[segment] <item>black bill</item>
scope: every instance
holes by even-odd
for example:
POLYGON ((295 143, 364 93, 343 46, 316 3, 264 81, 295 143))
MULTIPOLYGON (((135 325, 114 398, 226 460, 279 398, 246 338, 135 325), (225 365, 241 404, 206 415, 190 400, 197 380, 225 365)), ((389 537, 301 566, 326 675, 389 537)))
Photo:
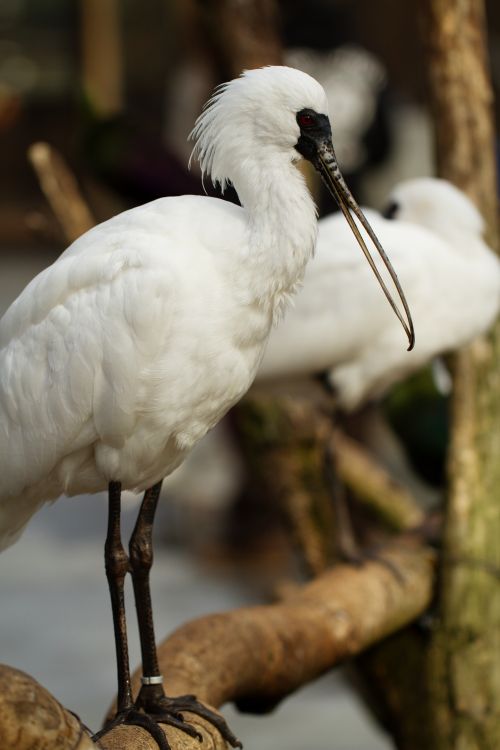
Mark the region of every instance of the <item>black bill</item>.
POLYGON ((311 160, 313 164, 321 176, 327 188, 338 204, 346 219, 391 306, 402 325, 408 338, 409 344, 408 351, 413 349, 415 341, 414 327, 409 307, 397 276, 382 246, 370 225, 349 190, 340 171, 331 141, 326 140, 318 145, 316 154, 311 160), (380 273, 353 217, 352 213, 356 216, 368 235, 383 261, 393 282, 404 309, 404 316, 399 310, 380 273))

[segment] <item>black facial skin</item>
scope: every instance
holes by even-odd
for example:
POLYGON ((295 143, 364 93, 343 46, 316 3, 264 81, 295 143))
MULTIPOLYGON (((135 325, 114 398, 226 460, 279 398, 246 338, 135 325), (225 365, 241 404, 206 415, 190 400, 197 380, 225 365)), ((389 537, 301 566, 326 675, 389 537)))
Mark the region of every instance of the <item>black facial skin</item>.
POLYGON ((326 115, 317 113, 311 109, 304 109, 297 113, 296 117, 301 133, 295 148, 307 160, 311 161, 317 156, 318 144, 331 139, 332 135, 331 127, 329 119, 326 115), (302 116, 309 116, 312 120, 314 124, 306 127, 302 127, 300 121, 302 116))
POLYGON ((382 213, 383 217, 389 220, 393 220, 396 219, 400 208, 399 204, 395 201, 391 201, 387 206, 382 213))
POLYGON ((409 350, 413 348, 415 340, 414 328, 409 307, 396 274, 381 244, 349 190, 340 171, 333 146, 331 128, 328 117, 306 107, 296 114, 296 120, 300 130, 300 135, 295 148, 304 158, 311 162, 320 175, 331 196, 338 204, 386 297, 408 336, 409 350), (354 215, 380 256, 391 278, 403 307, 403 313, 399 310, 376 265, 359 227, 353 217, 354 215))

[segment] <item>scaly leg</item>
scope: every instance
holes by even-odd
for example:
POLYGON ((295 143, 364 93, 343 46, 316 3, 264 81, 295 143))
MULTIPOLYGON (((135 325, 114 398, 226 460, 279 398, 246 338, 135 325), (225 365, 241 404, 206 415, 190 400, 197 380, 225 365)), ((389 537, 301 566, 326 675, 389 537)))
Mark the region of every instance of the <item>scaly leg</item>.
POLYGON ((129 546, 129 553, 138 621, 143 669, 142 686, 136 702, 136 708, 140 709, 154 721, 173 725, 194 736, 201 737, 191 725, 184 721, 182 711, 188 711, 203 717, 215 726, 226 740, 234 747, 241 746, 230 730, 223 718, 198 702, 194 696, 188 695, 171 698, 166 696, 163 687, 163 679, 160 673, 155 638, 149 578, 153 560, 152 533, 155 513, 161 489, 161 482, 146 491, 129 546))
MULTIPOLYGON (((121 511, 121 483, 114 481, 109 483, 108 492, 108 522, 107 535, 105 543, 105 567, 110 593, 114 628, 118 681, 117 716, 124 716, 131 708, 133 704, 131 686, 127 636, 124 596, 124 580, 129 568, 129 561, 121 541, 120 519, 121 511)), ((102 732, 93 737, 97 740, 102 732)))
MULTIPOLYGON (((109 502, 108 529, 105 547, 105 563, 110 591, 114 626, 117 661, 118 683, 117 711, 113 719, 100 731, 94 735, 92 739, 97 740, 117 726, 123 724, 131 724, 141 726, 151 734, 161 750, 171 750, 162 729, 158 726, 158 719, 154 719, 141 711, 138 702, 134 703, 132 697, 127 638, 124 596, 124 579, 129 569, 129 559, 122 545, 120 527, 121 495, 121 483, 112 481, 109 485, 109 502)), ((146 505, 146 521, 152 522, 161 484, 147 492, 140 513, 146 505), (154 501, 150 519, 148 510, 153 497, 154 501)), ((201 739, 201 735, 192 727, 184 722, 181 717, 173 712, 168 718, 162 716, 161 720, 171 724, 193 736, 201 739)))

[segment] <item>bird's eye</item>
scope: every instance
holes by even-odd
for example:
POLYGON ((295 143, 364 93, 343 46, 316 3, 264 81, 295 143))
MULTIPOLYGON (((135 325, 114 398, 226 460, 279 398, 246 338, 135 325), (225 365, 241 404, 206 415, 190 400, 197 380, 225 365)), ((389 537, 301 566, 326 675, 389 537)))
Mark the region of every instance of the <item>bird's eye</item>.
POLYGON ((316 118, 312 115, 308 113, 299 113, 297 117, 297 121, 300 127, 305 129, 315 127, 317 124, 316 118))

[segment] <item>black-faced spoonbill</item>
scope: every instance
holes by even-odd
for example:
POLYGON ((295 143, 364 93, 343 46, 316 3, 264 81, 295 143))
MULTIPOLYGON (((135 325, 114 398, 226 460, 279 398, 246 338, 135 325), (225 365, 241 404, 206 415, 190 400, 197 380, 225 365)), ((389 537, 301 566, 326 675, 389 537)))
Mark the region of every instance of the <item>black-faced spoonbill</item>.
MULTIPOLYGON (((163 750, 169 746, 157 722, 169 723, 196 737, 198 732, 180 716, 185 709, 204 716, 217 725, 233 747, 239 744, 222 720, 191 697, 166 698, 156 655, 149 582, 152 554, 152 527, 162 479, 178 466, 198 440, 217 423, 253 382, 272 323, 300 281, 314 248, 317 226, 314 205, 295 163, 301 155, 312 162, 339 203, 374 271, 379 273, 350 211, 356 215, 380 254, 384 252, 343 181, 335 159, 324 91, 312 77, 286 66, 251 70, 218 89, 194 127, 195 152, 205 173, 223 185, 233 182, 243 207, 207 197, 185 196, 161 199, 123 213, 87 232, 67 249, 55 263, 34 279, 8 310, 0 323, 0 545, 13 543, 30 517, 43 503, 60 496, 109 490, 109 510, 105 557, 114 621, 118 671, 118 703, 116 716, 98 736, 122 722, 144 726, 163 750), (143 672, 142 687, 135 702, 131 694, 124 601, 124 579, 130 564, 138 615, 143 672), (120 507, 122 488, 145 492, 127 555, 120 540, 120 507)), ((413 345, 413 328, 408 308, 393 271, 389 269, 404 308, 402 314, 390 300, 413 345)))
POLYGON ((486 331, 498 314, 500 303, 500 262, 482 238, 484 223, 473 203, 451 183, 435 178, 416 178, 400 184, 392 192, 389 209, 391 220, 375 212, 365 210, 370 222, 394 263, 407 297, 418 334, 415 348, 409 353, 404 351, 402 333, 375 286, 367 267, 351 250, 352 237, 339 214, 320 219, 315 257, 307 268, 303 286, 283 320, 271 333, 256 380, 289 377, 327 372, 340 406, 350 412, 369 400, 382 396, 390 386, 422 367, 437 355, 454 350, 486 331))

